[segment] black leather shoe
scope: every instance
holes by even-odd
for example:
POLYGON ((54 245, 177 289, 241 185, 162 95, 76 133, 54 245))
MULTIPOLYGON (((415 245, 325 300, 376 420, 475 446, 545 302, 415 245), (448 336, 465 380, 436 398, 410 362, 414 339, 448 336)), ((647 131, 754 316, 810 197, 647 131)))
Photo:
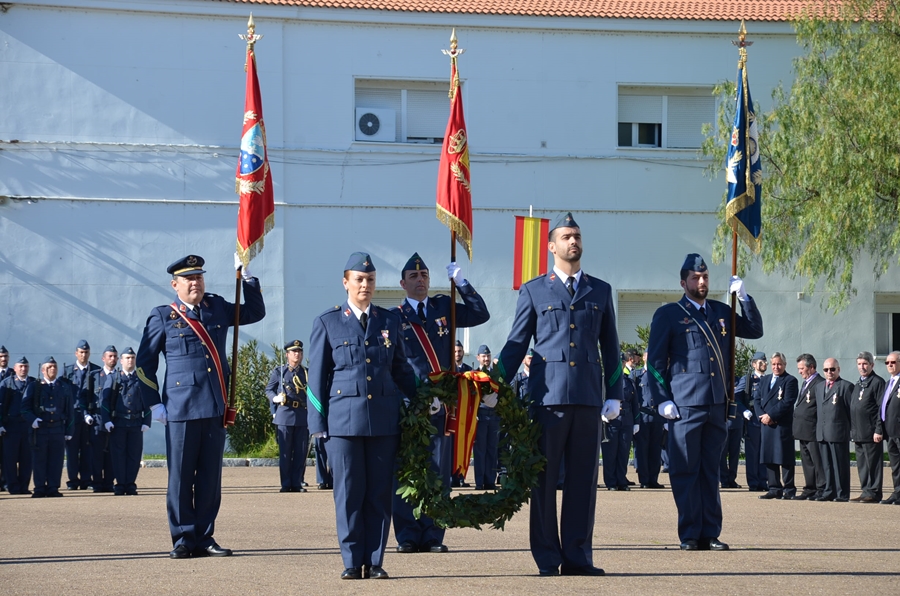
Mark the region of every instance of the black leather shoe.
POLYGON ((374 566, 368 567, 368 566, 364 568, 363 577, 369 579, 388 579, 389 577, 388 573, 380 566, 374 566))
POLYGON ((796 493, 792 493, 784 492, 781 498, 784 500, 792 500, 795 495, 796 497, 796 493))
POLYGON ((440 553, 444 553, 448 552, 448 548, 443 544, 436 541, 429 541, 420 548, 420 552, 440 553))
POLYGON ((897 494, 893 494, 886 499, 881 501, 881 504, 894 504, 898 502, 898 496, 897 494))
POLYGON ((618 486, 616 490, 621 491, 631 491, 630 486, 626 485, 621 485, 623 486, 618 486))
POLYGON ((769 491, 757 498, 765 500, 772 499, 780 499, 782 495, 782 491, 769 491))
POLYGON ((680 549, 687 551, 699 550, 698 540, 688 539, 683 541, 682 541, 680 545, 680 549))
POLYGON ((65 496, 59 491, 57 490, 47 494, 48 497, 61 497, 65 496))
POLYGON ((558 568, 551 568, 547 569, 539 569, 539 576, 545 577, 552 576, 559 576, 560 572, 558 568))
POLYGON ((291 490, 292 492, 305 493, 307 492, 307 489, 301 486, 299 487, 293 487, 291 490))
POLYGON ((35 493, 31 494, 31 498, 45 498, 47 495, 41 492, 33 492, 35 493))
POLYGON ((396 549, 398 553, 414 553, 419 551, 418 547, 412 542, 407 541, 398 545, 396 549))
POLYGON ((662 484, 657 482, 653 483, 651 483, 646 485, 642 485, 643 488, 654 489, 663 489, 666 487, 662 484))
POLYGON ((131 496, 137 496, 138 492, 136 488, 130 488, 125 491, 125 494, 131 496))
POLYGON ((340 579, 345 580, 355 580, 362 579, 362 569, 358 567, 354 567, 352 568, 347 568, 340 574, 340 579))
POLYGON ((635 482, 631 481, 626 479, 626 484, 629 486, 635 486, 635 482))
POLYGON ((802 493, 794 496, 793 495, 792 500, 799 500, 797 501, 809 500, 811 495, 807 493, 802 493))
POLYGON ((281 493, 287 493, 292 492, 291 488, 289 487, 283 487, 278 491, 281 493))
POLYGON ((190 550, 183 544, 176 547, 168 554, 171 559, 184 559, 191 558, 192 554, 190 550))
POLYGON ((836 497, 834 500, 834 502, 848 502, 849 500, 848 498, 844 497, 836 497))
POLYGON ((716 537, 708 540, 700 540, 700 550, 723 551, 729 550, 729 546, 727 544, 720 541, 716 537))
POLYGON ((834 500, 834 497, 820 496, 809 500, 811 500, 819 502, 829 502, 834 500))
POLYGON ((214 542, 203 550, 207 556, 216 557, 223 557, 232 556, 233 553, 231 549, 223 548, 214 542))
POLYGON ((560 575, 567 576, 605 576, 605 570, 589 565, 588 566, 578 567, 562 567, 560 571, 560 575))

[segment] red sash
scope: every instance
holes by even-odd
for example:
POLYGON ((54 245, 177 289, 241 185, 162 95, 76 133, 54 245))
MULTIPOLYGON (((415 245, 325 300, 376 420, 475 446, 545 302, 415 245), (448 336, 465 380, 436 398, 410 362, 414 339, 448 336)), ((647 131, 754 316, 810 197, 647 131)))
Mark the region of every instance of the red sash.
POLYGON ((229 414, 229 408, 227 400, 227 394, 224 375, 217 349, 208 332, 199 320, 188 318, 185 313, 179 307, 175 301, 170 306, 190 327, 200 339, 203 346, 209 351, 216 370, 221 390, 223 402, 225 409, 225 415, 223 419, 223 426, 227 426, 234 423, 234 416, 229 414))

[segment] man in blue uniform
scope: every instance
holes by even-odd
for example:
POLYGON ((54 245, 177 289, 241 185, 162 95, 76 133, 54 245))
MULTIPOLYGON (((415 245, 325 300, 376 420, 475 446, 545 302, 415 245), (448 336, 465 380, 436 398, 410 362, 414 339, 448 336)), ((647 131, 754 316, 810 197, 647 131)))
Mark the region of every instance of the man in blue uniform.
POLYGON ((530 544, 532 554, 541 575, 604 575, 604 571, 593 565, 592 541, 595 512, 601 414, 611 421, 618 416, 622 397, 622 374, 612 291, 609 284, 584 272, 580 264, 583 248, 580 228, 569 212, 556 218, 549 234, 548 249, 554 256, 554 270, 525 283, 520 289, 513 325, 498 362, 502 377, 511 379, 534 339, 534 355, 530 371, 533 418, 542 427, 539 448, 547 463, 532 491, 530 514, 530 544), (563 455, 566 468, 563 490, 561 528, 557 524, 556 492, 563 455), (604 385, 609 393, 604 402, 604 385))
POLYGON ((114 345, 109 345, 104 350, 102 357, 103 366, 89 372, 88 390, 82 393, 84 401, 81 405, 85 415, 84 420, 88 427, 92 445, 92 485, 94 493, 114 493, 114 476, 111 451, 109 447, 109 434, 105 427, 105 421, 101 407, 101 392, 107 378, 115 372, 118 360, 118 351, 114 345))
POLYGON ((74 398, 70 383, 64 379, 58 379, 58 365, 51 355, 41 365, 41 381, 29 384, 22 398, 22 415, 34 431, 32 436, 34 487, 32 498, 53 497, 63 497, 59 490, 65 452, 65 442, 70 439, 74 418, 74 398))
POLYGON ((758 351, 751 356, 751 372, 740 380, 736 389, 735 399, 746 405, 747 409, 744 413, 744 433, 745 473, 748 490, 752 492, 766 492, 768 488, 766 470, 760 462, 761 426, 758 414, 755 410, 755 401, 761 386, 760 379, 765 375, 768 365, 765 353, 758 351))
MULTIPOLYGON (((167 268, 176 297, 172 304, 153 308, 146 324, 136 359, 138 377, 142 383, 143 402, 151 407, 153 418, 166 426, 167 463, 168 467, 167 512, 174 549, 170 553, 170 558, 179 559, 201 556, 230 556, 233 551, 219 546, 213 538, 215 523, 221 501, 221 474, 225 440, 224 420, 230 371, 226 351, 227 329, 234 324, 234 306, 219 295, 205 293, 204 258, 189 254, 167 268), (166 357, 165 381, 160 392, 157 376, 160 353, 166 357)), ((263 320, 265 307, 258 279, 251 276, 236 257, 236 268, 240 269, 245 302, 240 311, 239 325, 247 325, 263 320)))
POLYGON ((116 485, 114 491, 116 495, 137 495, 136 478, 139 471, 143 445, 143 433, 150 429, 151 421, 151 411, 148 404, 144 403, 140 382, 135 372, 135 351, 129 346, 122 353, 120 359, 121 369, 107 376, 101 394, 101 410, 103 414, 104 426, 109 434, 109 450, 111 455, 116 485))
POLYGON ((376 285, 376 272, 370 256, 364 253, 353 253, 344 269, 343 284, 348 296, 343 306, 336 306, 314 319, 310 340, 309 383, 307 389, 309 430, 316 435, 329 438, 328 449, 333 469, 337 535, 345 568, 341 579, 385 579, 389 576, 382 566, 390 525, 395 464, 400 432, 400 411, 404 396, 411 399, 415 396, 415 373, 406 358, 400 316, 371 303, 376 285))
POLYGON ((86 394, 89 388, 90 372, 99 370, 99 366, 90 362, 90 344, 84 338, 78 342, 75 351, 76 363, 65 367, 64 376, 72 383, 75 394, 75 415, 72 433, 72 439, 66 443, 66 467, 68 476, 67 485, 68 490, 86 490, 91 482, 91 472, 93 465, 93 459, 90 441, 92 430, 85 420, 84 404, 90 401, 86 394))
POLYGON ((623 370, 623 398, 619 415, 615 420, 603 421, 605 425, 606 439, 601 445, 603 460, 603 475, 604 485, 608 490, 623 491, 629 491, 630 487, 627 477, 627 469, 631 446, 636 426, 635 415, 639 408, 636 389, 634 381, 631 377, 631 371, 630 367, 634 360, 635 355, 633 349, 622 354, 623 370))
MULTIPOLYGON (((454 351, 454 368, 455 372, 466 372, 472 370, 472 367, 464 362, 465 352, 464 346, 460 340, 456 340, 454 351)), ((451 475, 451 487, 455 488, 466 487, 470 486, 461 473, 451 475)), ((457 433, 452 433, 452 447, 454 453, 456 449, 457 433)))
POLYGON ((648 356, 646 350, 643 355, 645 366, 639 376, 637 387, 638 399, 640 403, 640 427, 638 432, 635 436, 635 459, 640 488, 659 489, 665 488, 658 480, 662 461, 662 450, 666 432, 664 428, 665 420, 651 404, 651 395, 647 387, 652 375, 647 375, 646 364, 648 356))
POLYGON ((707 266, 699 254, 688 254, 681 268, 681 285, 685 292, 680 301, 657 308, 652 320, 648 348, 647 374, 652 375, 647 386, 658 412, 669 421, 668 455, 670 480, 678 512, 678 532, 682 550, 728 550, 728 545, 719 540, 722 524, 722 512, 719 491, 719 464, 726 437, 726 413, 733 356, 730 347, 730 334, 750 339, 761 338, 763 333, 762 319, 753 299, 746 294, 741 278, 732 277, 729 292, 737 293, 743 314, 737 316, 735 330, 731 326, 731 308, 724 303, 707 299, 709 280, 707 266))
MULTIPOLYGON (((400 306, 390 310, 400 316, 404 349, 409 363, 421 384, 428 384, 428 374, 451 369, 454 344, 449 330, 450 312, 450 296, 438 294, 429 298, 430 271, 418 253, 414 253, 402 268, 400 284, 406 293, 406 298, 400 306)), ((428 552, 437 553, 448 552, 443 542, 446 529, 436 526, 431 518, 423 514, 416 520, 411 505, 395 492, 392 517, 398 553, 428 552)), ((457 263, 450 263, 447 267, 448 277, 457 287, 464 304, 456 304, 456 328, 473 327, 487 322, 490 316, 483 299, 462 275, 457 263)), ((447 409, 436 399, 432 405, 430 422, 436 429, 429 448, 432 456, 432 465, 442 480, 446 489, 450 489, 453 437, 445 435, 447 409)))
MULTIPOLYGON (((499 460, 500 420, 495 411, 497 400, 497 394, 489 394, 482 397, 477 412, 478 419, 475 438, 473 444, 473 459, 474 477, 476 490, 496 490, 497 486, 495 481, 498 474, 499 460)), ((490 374, 493 367, 491 351, 487 345, 483 344, 479 348, 476 355, 480 371, 490 374)))
POLYGON ((23 355, 14 366, 14 374, 0 381, 0 434, 4 446, 3 457, 8 493, 13 494, 33 494, 28 489, 32 473, 32 450, 30 444, 30 427, 22 413, 23 397, 27 388, 37 380, 28 375, 30 364, 23 355))
POLYGON ((274 421, 277 426, 277 440, 279 448, 279 466, 281 487, 280 492, 307 492, 303 485, 309 440, 306 393, 307 375, 302 365, 303 351, 303 343, 299 340, 292 340, 284 345, 287 364, 276 367, 272 372, 265 390, 270 403, 276 408, 274 421))
MULTIPOLYGON (((9 357, 8 351, 4 346, 0 345, 0 382, 13 374, 13 370, 8 367, 9 357)), ((0 433, 0 491, 7 491, 5 472, 3 461, 3 446, 2 433, 0 433)))

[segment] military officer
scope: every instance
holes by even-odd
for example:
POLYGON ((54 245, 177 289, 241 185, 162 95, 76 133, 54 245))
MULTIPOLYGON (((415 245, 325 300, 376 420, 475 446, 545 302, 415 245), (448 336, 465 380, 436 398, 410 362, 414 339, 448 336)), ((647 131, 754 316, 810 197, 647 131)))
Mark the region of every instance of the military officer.
POLYGON ((30 427, 22 412, 23 398, 27 389, 36 382, 35 378, 28 375, 30 364, 24 355, 14 364, 14 374, 0 381, 0 433, 4 447, 3 455, 8 493, 13 494, 32 494, 28 488, 31 480, 33 465, 30 441, 30 427))
POLYGON ((657 308, 652 321, 648 346, 648 372, 652 377, 648 386, 654 404, 661 415, 669 420, 668 452, 670 481, 678 512, 678 530, 681 550, 728 550, 728 545, 718 539, 723 525, 719 489, 719 465, 726 437, 726 417, 732 359, 729 334, 755 340, 763 335, 762 317, 739 277, 732 277, 729 291, 738 295, 742 313, 736 317, 736 328, 731 329, 731 308, 724 303, 708 299, 709 277, 707 266, 699 254, 688 254, 681 268, 681 285, 685 293, 680 301, 657 308))
POLYGON ((603 472, 604 484, 607 490, 624 491, 630 491, 627 476, 627 466, 633 437, 636 432, 634 427, 639 425, 634 418, 639 409, 635 383, 631 376, 630 366, 634 360, 634 350, 629 350, 621 355, 623 370, 623 399, 619 415, 615 420, 603 421, 606 427, 606 441, 601 443, 601 448, 603 460, 603 472))
POLYGON ((93 467, 93 457, 90 440, 93 429, 85 422, 84 404, 90 402, 90 397, 86 395, 89 391, 89 381, 91 372, 99 370, 99 366, 90 362, 90 346, 87 340, 81 339, 75 349, 76 363, 65 367, 64 374, 65 378, 72 383, 75 394, 75 414, 71 440, 66 443, 66 467, 68 478, 66 485, 69 490, 87 489, 91 482, 91 471, 93 467))
MULTIPOLYGON (((497 404, 497 394, 489 394, 482 397, 478 407, 476 433, 473 445, 473 464, 476 490, 497 490, 495 480, 498 474, 499 460, 500 420, 494 410, 497 404)), ((490 348, 483 343, 478 349, 477 354, 479 369, 484 372, 489 374, 493 367, 490 348)))
POLYGON ((303 343, 298 339, 287 342, 284 347, 287 364, 278 366, 273 370, 266 388, 266 395, 276 409, 274 421, 277 426, 276 436, 279 448, 279 466, 281 487, 280 492, 307 492, 303 482, 306 465, 306 457, 309 446, 309 435, 307 417, 306 387, 307 379, 306 372, 301 363, 303 358, 303 343))
MULTIPOLYGON (((796 364, 800 376, 803 380, 794 407, 792 422, 792 437, 799 443, 801 463, 805 481, 803 489, 799 495, 795 495, 794 500, 814 500, 822 495, 825 485, 825 478, 816 436, 817 416, 817 403, 815 397, 816 387, 825 381, 816 371, 817 363, 813 355, 804 353, 797 357, 796 364)), ((793 442, 791 442, 791 465, 794 466, 793 442)))
MULTIPOLYGON (((402 268, 400 284, 407 296, 400 306, 390 310, 400 316, 404 350, 420 384, 429 384, 429 373, 451 370, 453 343, 449 328, 450 314, 450 296, 439 294, 430 297, 430 270, 418 253, 414 253, 402 268)), ((398 553, 428 552, 437 553, 448 552, 443 542, 445 529, 435 525, 432 519, 423 513, 417 520, 410 504, 395 492, 392 517, 398 553)), ((490 316, 483 298, 463 276, 456 262, 447 265, 447 276, 456 286, 464 303, 456 305, 456 324, 458 328, 472 327, 485 323, 490 316)), ((430 449, 433 467, 448 489, 451 483, 453 438, 445 435, 447 420, 446 408, 435 398, 431 410, 431 423, 437 431, 431 438, 430 449)))
POLYGON ((538 449, 547 459, 545 469, 539 473, 537 486, 532 489, 530 524, 530 547, 540 575, 604 575, 604 571, 593 564, 592 540, 595 512, 601 414, 612 420, 618 416, 622 397, 622 376, 612 290, 609 284, 584 272, 580 263, 583 250, 581 230, 570 212, 556 218, 549 233, 548 249, 554 256, 554 270, 521 285, 512 327, 498 362, 502 378, 510 378, 523 359, 532 341, 534 352, 530 377, 534 419, 542 428, 538 449), (566 468, 563 490, 561 528, 557 523, 557 487, 563 455, 566 468))
MULTIPOLYGON (((13 374, 13 370, 8 367, 9 355, 8 351, 4 346, 0 345, 0 382, 13 374)), ((5 472, 3 461, 3 444, 2 435, 0 435, 0 491, 4 491, 7 490, 5 472)))
POLYGON ((873 371, 874 358, 870 351, 861 351, 857 357, 857 365, 860 376, 853 390, 853 396, 850 401, 851 423, 851 438, 854 443, 861 494, 850 501, 865 503, 879 503, 883 496, 883 441, 884 435, 883 422, 880 416, 880 403, 886 387, 885 380, 873 371))
POLYGON ((720 483, 722 488, 741 488, 736 479, 739 465, 740 447, 744 432, 744 423, 752 414, 744 386, 743 379, 740 379, 734 389, 734 402, 733 411, 730 408, 726 425, 727 429, 727 436, 720 463, 720 483))
POLYGON ((751 358, 751 371, 739 383, 741 389, 736 391, 736 400, 739 399, 748 408, 744 412, 744 428, 745 472, 748 490, 752 492, 766 492, 768 488, 766 471, 760 462, 760 441, 761 423, 755 409, 755 400, 760 387, 760 380, 768 368, 768 363, 765 353, 757 350, 751 358))
POLYGON ((533 360, 533 349, 529 349, 522 363, 522 370, 517 373, 513 379, 512 384, 516 397, 524 403, 530 394, 530 367, 533 360))
POLYGON ((786 358, 781 352, 774 352, 771 359, 772 373, 761 378, 754 408, 761 422, 760 461, 766 466, 768 491, 758 498, 763 499, 792 499, 796 494, 794 441, 792 433, 794 406, 798 397, 798 379, 785 372, 786 358))
MULTIPOLYGON (((454 368, 457 373, 473 370, 471 366, 464 362, 465 352, 464 346, 460 340, 456 340, 454 351, 454 368)), ((461 473, 456 473, 451 475, 451 487, 458 488, 470 486, 461 473)), ((453 433, 452 438, 452 445, 453 453, 456 449, 457 433, 453 433)))
POLYGON ((52 497, 63 497, 59 490, 65 452, 65 441, 70 440, 74 419, 74 397, 71 384, 67 380, 58 378, 58 365, 51 355, 41 365, 42 381, 29 384, 22 398, 22 415, 33 430, 33 458, 34 490, 31 498, 52 497))
POLYGON ((647 386, 650 381, 650 377, 647 373, 646 366, 648 355, 645 350, 643 357, 645 366, 639 380, 637 391, 640 404, 640 427, 635 437, 635 457, 639 483, 641 488, 656 489, 666 488, 658 480, 662 461, 661 457, 665 434, 664 426, 665 420, 652 405, 650 393, 647 386))
POLYGON ((337 532, 344 568, 341 579, 384 579, 389 576, 382 566, 390 525, 393 479, 400 432, 399 421, 402 400, 415 397, 415 374, 405 355, 400 316, 371 303, 376 286, 376 269, 369 254, 357 252, 351 255, 344 269, 343 285, 348 294, 344 304, 328 310, 314 320, 310 341, 310 360, 308 393, 310 433, 329 438, 328 449, 333 471, 337 532))
POLYGON ((93 462, 92 469, 92 479, 93 493, 114 493, 114 474, 111 451, 109 447, 109 434, 105 427, 105 421, 101 406, 101 393, 107 378, 117 370, 118 352, 114 345, 108 345, 104 350, 102 357, 103 366, 90 372, 88 381, 89 389, 81 394, 86 401, 81 403, 84 414, 84 421, 90 427, 89 432, 91 437, 93 462))
MULTIPOLYGON (((150 406, 153 418, 166 426, 167 465, 168 469, 167 512, 174 549, 169 553, 172 559, 211 556, 230 556, 232 551, 217 544, 213 536, 221 499, 221 473, 226 433, 224 423, 230 371, 226 351, 227 329, 234 324, 235 305, 220 296, 205 292, 204 258, 191 254, 176 261, 167 268, 176 297, 171 304, 155 307, 147 320, 136 359, 138 377, 141 382, 143 403, 150 406), (160 353, 166 357, 165 381, 160 391, 157 375, 160 353)), ((239 325, 247 325, 263 320, 266 311, 258 279, 252 276, 235 254, 235 267, 240 271, 245 302, 240 310, 239 325)))
POLYGON ((150 429, 151 421, 151 409, 144 402, 139 380, 135 371, 135 351, 129 346, 122 353, 120 357, 121 370, 115 371, 106 377, 101 393, 101 410, 103 414, 104 426, 109 434, 109 450, 111 454, 116 485, 114 491, 116 495, 137 495, 136 477, 139 471, 143 445, 143 433, 150 429))
POLYGON ((815 393, 817 401, 817 439, 825 477, 825 491, 815 500, 822 501, 848 502, 850 489, 850 456, 849 451, 851 416, 850 407, 854 385, 840 376, 840 364, 835 358, 827 358, 823 366, 826 380, 825 384, 820 384, 815 393))

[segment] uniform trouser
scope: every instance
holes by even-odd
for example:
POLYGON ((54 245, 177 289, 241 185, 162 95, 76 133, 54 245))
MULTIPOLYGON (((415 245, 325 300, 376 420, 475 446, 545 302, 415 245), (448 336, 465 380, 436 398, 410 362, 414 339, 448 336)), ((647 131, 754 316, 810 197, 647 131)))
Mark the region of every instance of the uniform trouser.
POLYGON ((736 482, 739 464, 740 454, 740 448, 743 432, 743 417, 739 414, 741 417, 727 421, 727 435, 725 444, 720 461, 720 480, 721 484, 736 482))
POLYGON ((722 528, 722 511, 719 490, 719 466, 727 434, 724 403, 710 406, 679 406, 681 419, 669 421, 668 453, 669 457, 669 472, 673 495, 678 511, 678 534, 681 541, 718 538, 722 528))
MULTIPOLYGON (((409 542, 419 547, 435 544, 443 544, 445 529, 435 525, 433 519, 423 513, 417 520, 414 515, 412 506, 396 493, 398 482, 395 474, 394 481, 393 510, 392 516, 395 538, 399 544, 409 542)), ((430 418, 431 424, 437 429, 437 433, 431 436, 429 448, 431 455, 431 464, 432 468, 442 480, 445 494, 450 494, 450 474, 452 466, 452 454, 453 436, 445 436, 444 432, 446 417, 443 407, 440 412, 430 418)))
POLYGON ((825 488, 825 477, 817 441, 807 441, 799 440, 801 464, 804 475, 804 481, 803 493, 808 495, 814 493, 821 494, 825 488))
POLYGON ((631 424, 627 424, 618 418, 606 424, 607 441, 601 443, 603 476, 604 484, 607 488, 614 488, 627 486, 627 466, 633 428, 631 424))
POLYGON ((497 466, 499 450, 499 424, 500 420, 492 408, 478 407, 478 421, 473 448, 475 483, 476 487, 489 487, 495 485, 498 471, 497 466))
POLYGON ((306 457, 309 446, 309 432, 307 426, 296 426, 278 425, 276 435, 279 451, 279 466, 281 487, 286 489, 295 488, 301 488, 304 480, 306 464, 306 457))
POLYGON ((825 479, 825 487, 823 496, 830 499, 849 499, 850 489, 850 466, 849 441, 845 442, 819 442, 819 448, 825 479))
POLYGON ((767 475, 764 467, 760 462, 760 440, 761 424, 755 416, 744 424, 745 432, 744 443, 745 457, 745 467, 746 481, 749 488, 763 489, 767 489, 767 475))
POLYGON ((143 435, 140 424, 126 426, 124 420, 113 420, 114 427, 110 433, 109 442, 109 449, 117 491, 123 491, 136 490, 136 479, 139 471, 143 445, 143 435))
POLYGON ((892 494, 900 496, 900 438, 885 438, 884 440, 889 457, 889 461, 891 470, 892 484, 892 494))
POLYGON ((45 429, 41 428, 36 431, 33 458, 34 493, 47 495, 57 492, 60 486, 65 452, 65 439, 63 427, 60 425, 45 429))
POLYGON ((109 433, 97 429, 98 421, 92 426, 88 430, 91 434, 92 447, 91 452, 93 461, 92 470, 92 483, 95 490, 113 490, 114 482, 114 475, 111 451, 109 448, 109 433))
POLYGON ((327 449, 326 445, 328 440, 327 438, 315 438, 315 448, 316 456, 315 458, 317 483, 329 486, 333 486, 333 481, 332 472, 328 462, 327 449))
POLYGON ((639 431, 635 436, 635 454, 638 477, 640 485, 647 486, 657 484, 661 465, 661 456, 663 436, 663 420, 659 417, 655 416, 648 420, 649 416, 645 415, 639 431))
POLYGON ((793 497, 796 493, 795 480, 795 465, 785 465, 766 463, 767 473, 768 490, 778 492, 789 497, 793 497))
POLYGON ((855 449, 858 475, 860 481, 861 497, 869 497, 879 500, 883 498, 882 486, 883 482, 883 457, 884 449, 883 442, 855 442, 855 449))
POLYGON ((220 415, 216 417, 174 422, 170 420, 166 427, 167 464, 168 468, 167 510, 172 540, 175 547, 185 545, 189 550, 204 549, 213 544, 214 527, 221 501, 222 461, 226 434, 220 415))
POLYGON ((399 441, 399 435, 329 437, 328 453, 333 472, 337 535, 345 568, 368 566, 381 566, 390 529, 394 480, 395 462, 399 441))
POLYGON ((90 434, 93 430, 84 421, 84 410, 76 410, 74 422, 71 432, 71 439, 66 442, 66 465, 68 481, 66 485, 70 488, 86 488, 91 482, 92 457, 90 450, 90 434))
POLYGON ((32 474, 33 464, 33 455, 30 443, 31 429, 27 430, 8 430, 2 438, 4 448, 3 455, 7 486, 10 493, 15 494, 28 490, 32 474))
POLYGON ((539 473, 537 485, 532 488, 529 534, 532 555, 539 569, 576 568, 593 565, 592 538, 595 519, 600 431, 600 408, 591 406, 560 405, 556 406, 534 406, 534 419, 543 429, 538 443, 539 450, 547 459, 545 469, 539 473), (561 516, 557 525, 557 485, 561 460, 565 457, 566 474, 563 482, 561 516))

